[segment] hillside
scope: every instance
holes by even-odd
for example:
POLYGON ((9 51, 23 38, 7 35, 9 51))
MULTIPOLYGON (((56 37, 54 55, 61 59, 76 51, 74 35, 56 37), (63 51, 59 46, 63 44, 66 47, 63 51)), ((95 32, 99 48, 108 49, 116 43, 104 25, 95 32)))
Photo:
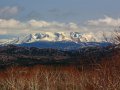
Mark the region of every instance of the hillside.
POLYGON ((107 57, 112 57, 116 50, 115 50, 114 46, 106 47, 87 47, 81 48, 77 50, 63 50, 48 48, 44 48, 28 47, 23 47, 11 45, 7 45, 9 46, 1 46, 0 49, 0 58, 1 56, 0 61, 0 66, 13 65, 26 65, 43 64, 89 64, 96 63, 100 61, 101 61, 102 58, 107 57))

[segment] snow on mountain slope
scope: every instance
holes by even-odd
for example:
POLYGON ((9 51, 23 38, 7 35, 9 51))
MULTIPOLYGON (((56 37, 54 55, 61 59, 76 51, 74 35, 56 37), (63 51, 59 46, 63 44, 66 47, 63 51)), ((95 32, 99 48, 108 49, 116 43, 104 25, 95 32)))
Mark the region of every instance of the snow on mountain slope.
POLYGON ((85 42, 98 42, 96 38, 93 34, 89 33, 91 34, 82 34, 78 32, 72 32, 68 33, 60 32, 53 32, 55 33, 49 32, 45 32, 43 33, 37 33, 31 34, 23 35, 17 38, 12 39, 4 41, 0 41, 0 44, 18 44, 29 43, 43 41, 49 41, 53 42, 62 41, 71 41, 76 43, 85 42))

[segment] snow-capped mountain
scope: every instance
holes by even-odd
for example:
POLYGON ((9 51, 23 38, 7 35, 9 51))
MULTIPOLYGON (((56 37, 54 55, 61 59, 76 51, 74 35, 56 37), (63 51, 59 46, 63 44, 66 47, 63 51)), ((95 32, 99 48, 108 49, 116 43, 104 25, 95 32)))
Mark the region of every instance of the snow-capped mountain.
POLYGON ((55 42, 60 41, 70 41, 78 43, 83 42, 97 42, 96 38, 92 35, 88 34, 82 34, 78 32, 72 32, 68 33, 60 32, 53 32, 55 33, 49 32, 45 32, 43 33, 38 33, 23 35, 21 36, 16 38, 7 40, 5 41, 1 41, 0 44, 16 44, 29 43, 43 41, 55 42))
POLYGON ((70 36, 72 40, 72 41, 79 42, 77 43, 82 42, 97 42, 97 41, 94 35, 88 34, 82 34, 78 32, 72 32, 71 31, 70 36))

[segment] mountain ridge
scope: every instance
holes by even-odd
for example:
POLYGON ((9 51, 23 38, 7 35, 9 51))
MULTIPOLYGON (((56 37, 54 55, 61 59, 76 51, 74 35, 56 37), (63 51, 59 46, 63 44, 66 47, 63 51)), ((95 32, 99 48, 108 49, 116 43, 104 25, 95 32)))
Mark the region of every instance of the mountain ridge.
POLYGON ((16 38, 11 39, 7 40, 4 42, 1 41, 1 44, 18 44, 29 43, 41 41, 49 41, 53 42, 62 41, 67 41, 65 42, 69 41, 76 42, 76 43, 85 42, 99 42, 99 40, 97 40, 97 38, 91 34, 83 34, 79 32, 72 32, 68 33, 60 32, 45 32, 43 33, 36 33, 23 35, 16 38))

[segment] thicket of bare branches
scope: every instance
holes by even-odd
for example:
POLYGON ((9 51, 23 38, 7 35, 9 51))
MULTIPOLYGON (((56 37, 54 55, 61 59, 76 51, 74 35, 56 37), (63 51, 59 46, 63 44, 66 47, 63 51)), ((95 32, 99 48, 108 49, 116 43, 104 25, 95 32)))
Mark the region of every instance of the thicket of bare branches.
POLYGON ((7 69, 0 72, 0 90, 120 90, 120 57, 119 55, 115 55, 110 61, 106 59, 98 65, 92 67, 92 66, 86 68, 85 66, 81 67, 77 66, 44 66, 40 65, 32 67, 12 67, 7 69))
POLYGON ((106 42, 110 42, 114 44, 118 44, 116 45, 120 44, 120 27, 116 27, 118 28, 115 28, 113 32, 111 32, 111 35, 108 39, 107 34, 108 33, 103 32, 103 37, 106 42))
POLYGON ((120 44, 120 26, 118 30, 116 29, 113 34, 113 39, 116 44, 120 44))

